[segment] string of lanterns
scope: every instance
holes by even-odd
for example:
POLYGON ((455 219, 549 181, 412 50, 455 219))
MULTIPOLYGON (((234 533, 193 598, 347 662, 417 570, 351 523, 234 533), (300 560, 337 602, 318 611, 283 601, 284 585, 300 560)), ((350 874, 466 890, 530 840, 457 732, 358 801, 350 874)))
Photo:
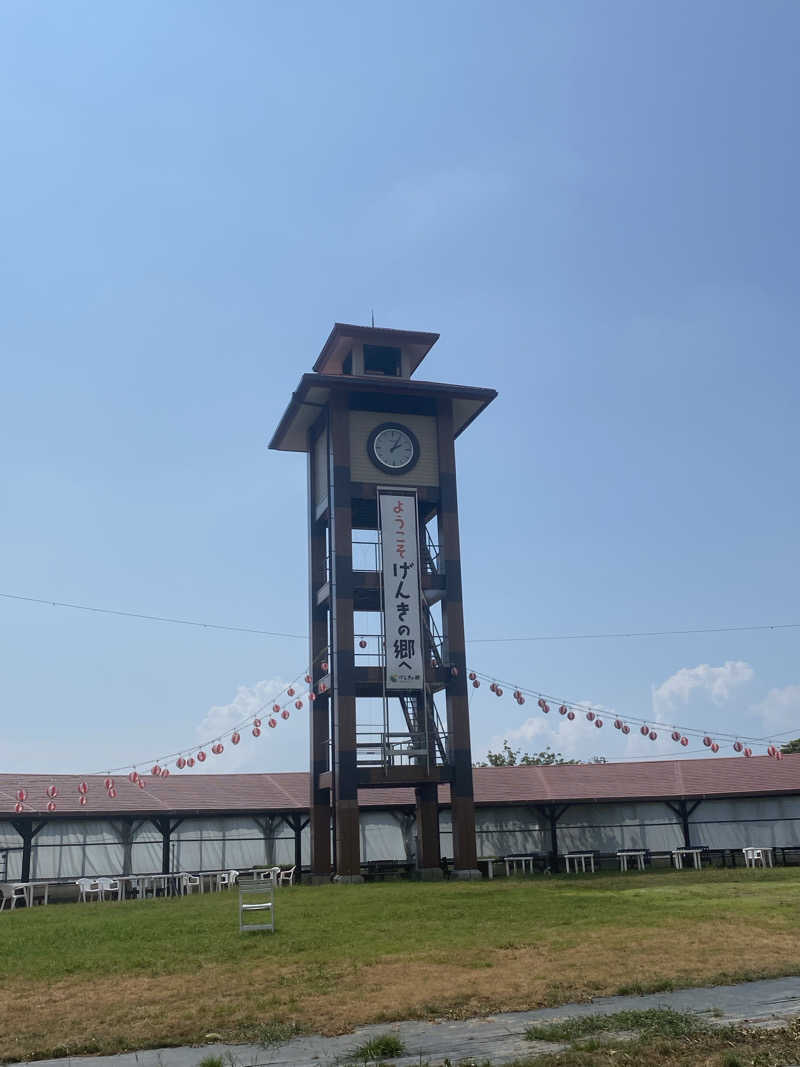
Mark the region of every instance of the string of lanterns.
MULTIPOLYGON (((175 757, 175 768, 180 771, 202 765, 208 758, 207 749, 214 756, 221 756, 225 750, 224 740, 229 740, 234 747, 242 741, 242 732, 248 729, 255 739, 261 736, 264 722, 261 716, 272 705, 266 719, 267 728, 276 728, 280 720, 288 720, 291 716, 291 707, 301 711, 306 699, 311 703, 329 688, 324 680, 319 681, 315 692, 310 668, 302 674, 298 674, 276 697, 271 698, 235 726, 219 734, 213 739, 155 759, 141 762, 153 764, 149 772, 140 772, 135 764, 116 768, 105 775, 103 784, 108 797, 113 800, 118 795, 113 773, 122 772, 129 782, 145 790, 148 778, 167 778, 172 773, 166 763, 175 757), (303 694, 299 694, 299 685, 301 681, 310 688, 303 694)), ((23 814, 26 808, 32 812, 40 810, 27 803, 29 796, 27 789, 20 788, 16 791, 14 810, 16 814, 23 814)), ((47 802, 46 809, 50 814, 57 811, 58 786, 51 784, 46 789, 47 802)), ((86 807, 89 788, 88 783, 83 779, 77 786, 80 807, 86 807)), ((328 676, 328 662, 318 656, 321 675, 328 676)))
MULTIPOLYGON (((716 755, 721 749, 720 741, 730 742, 734 752, 748 758, 754 756, 752 744, 757 744, 763 739, 755 738, 744 738, 740 735, 717 733, 718 741, 708 733, 695 728, 659 723, 659 727, 670 730, 669 738, 684 748, 688 746, 690 737, 702 738, 703 746, 716 755), (747 746, 744 741, 751 741, 747 746)), ((538 691, 517 686, 513 690, 512 696, 518 705, 524 705, 527 697, 536 698, 537 705, 544 715, 550 712, 550 701, 558 705, 558 713, 568 721, 575 721, 578 714, 583 714, 586 720, 600 730, 606 724, 596 711, 582 703, 558 700, 538 691)), ((612 725, 624 735, 631 734, 631 724, 638 725, 640 734, 654 743, 660 735, 650 721, 628 716, 628 721, 615 717, 612 725)), ((474 689, 480 688, 482 681, 488 682, 490 691, 500 698, 504 692, 502 685, 491 676, 472 670, 467 675, 474 689)), ((781 761, 784 757, 779 747, 771 743, 766 749, 766 755, 781 761)))
MULTIPOLYGON (((214 739, 153 760, 149 774, 140 772, 135 764, 116 768, 114 772, 122 772, 129 782, 144 791, 148 777, 167 778, 172 772, 166 764, 174 757, 176 770, 181 771, 203 764, 209 758, 206 749, 215 757, 225 752, 225 739, 235 746, 241 742, 243 731, 248 730, 255 739, 261 736, 264 723, 261 717, 272 702, 267 719, 267 728, 276 728, 280 720, 289 720, 292 708, 302 710, 305 699, 310 703, 327 691, 328 685, 324 680, 319 681, 315 691, 310 667, 305 673, 299 674, 274 698, 267 701, 235 726, 219 734, 214 739), (301 696, 298 689, 301 680, 310 688, 301 696)), ((534 698, 541 712, 549 715, 551 700, 565 721, 574 722, 580 713, 597 729, 604 728, 605 722, 598 712, 582 703, 557 699, 535 690, 516 685, 512 691, 512 699, 522 707, 528 698, 534 698)), ((718 733, 719 741, 697 728, 658 723, 659 727, 670 731, 669 738, 684 748, 688 747, 690 737, 702 738, 703 746, 716 755, 721 749, 720 740, 730 742, 734 752, 748 758, 753 756, 753 745, 763 741, 758 738, 743 738, 739 735, 718 733)), ((641 736, 655 743, 660 735, 651 722, 629 716, 626 721, 618 717, 613 719, 613 727, 627 737, 631 732, 631 724, 638 726, 641 736)), ((498 699, 504 695, 503 684, 511 688, 510 682, 501 683, 492 676, 470 669, 468 677, 473 689, 479 689, 483 681, 489 684, 489 689, 498 699)), ((23 787, 16 791, 14 810, 16 814, 39 810, 28 804, 29 794, 23 787)), ((46 790, 46 809, 50 814, 56 811, 57 786, 51 783, 46 790)), ((113 774, 110 770, 103 781, 107 796, 113 800, 118 795, 113 774)), ((83 779, 77 786, 80 807, 87 807, 89 786, 83 779)), ((766 749, 767 755, 777 760, 785 758, 777 745, 771 744, 766 749)), ((329 667, 322 652, 318 658, 321 675, 327 676, 329 667)), ((358 645, 365 648, 366 642, 362 637, 358 645)), ((455 677, 459 670, 452 666, 451 673, 455 677)))

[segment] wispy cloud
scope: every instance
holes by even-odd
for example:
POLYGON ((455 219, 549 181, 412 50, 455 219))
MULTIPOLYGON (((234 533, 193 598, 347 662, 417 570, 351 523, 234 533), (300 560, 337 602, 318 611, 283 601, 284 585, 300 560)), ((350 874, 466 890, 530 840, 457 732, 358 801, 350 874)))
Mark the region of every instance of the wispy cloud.
POLYGON ((795 730, 800 737, 800 685, 793 684, 780 688, 774 688, 769 691, 764 699, 753 708, 762 718, 765 734, 773 734, 795 730))
POLYGON ((654 714, 658 716, 673 709, 676 703, 688 704, 691 694, 698 690, 707 693, 715 704, 722 705, 729 699, 732 691, 739 686, 752 680, 756 674, 751 665, 741 661, 727 661, 724 665, 715 667, 707 664, 681 668, 652 691, 652 702, 654 714))
MULTIPOLYGON (((273 701, 282 694, 289 683, 280 677, 260 681, 251 686, 241 685, 237 688, 236 695, 230 703, 211 707, 196 730, 198 743, 203 743, 220 737, 244 721, 262 712, 265 718, 273 701)), ((250 727, 242 730, 242 741, 238 747, 231 745, 229 739, 225 738, 225 752, 220 761, 208 760, 202 769, 205 774, 212 771, 229 772, 243 769, 257 761, 260 770, 264 753, 254 753, 253 746, 248 742, 256 740, 250 735, 250 727)), ((268 740, 272 743, 278 738, 268 740)))

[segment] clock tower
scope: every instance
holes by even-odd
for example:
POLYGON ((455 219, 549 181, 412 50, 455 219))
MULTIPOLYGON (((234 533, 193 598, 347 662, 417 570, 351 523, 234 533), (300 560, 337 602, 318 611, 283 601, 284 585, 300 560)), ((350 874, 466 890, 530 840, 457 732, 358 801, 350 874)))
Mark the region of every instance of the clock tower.
POLYGON ((408 786, 416 791, 417 865, 423 877, 440 877, 439 789, 449 787, 455 877, 477 877, 477 863, 464 634, 454 440, 496 396, 495 390, 415 380, 413 376, 439 335, 336 323, 310 373, 302 375, 269 445, 274 449, 308 453, 309 609, 311 687, 310 815, 312 874, 316 879, 360 880, 359 790, 408 786))

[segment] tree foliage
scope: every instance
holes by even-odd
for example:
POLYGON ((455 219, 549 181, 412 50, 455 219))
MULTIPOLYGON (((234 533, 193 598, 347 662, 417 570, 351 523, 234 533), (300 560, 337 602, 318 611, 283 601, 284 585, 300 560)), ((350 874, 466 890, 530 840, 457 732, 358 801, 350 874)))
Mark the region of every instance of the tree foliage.
POLYGON ((800 738, 798 738, 785 743, 787 744, 782 745, 780 751, 784 754, 789 754, 800 753, 800 738))
MULTIPOLYGON (((552 751, 549 746, 537 753, 522 752, 519 748, 513 749, 509 743, 508 739, 504 739, 502 751, 498 752, 488 751, 487 756, 487 761, 475 763, 476 767, 492 766, 496 767, 513 766, 540 766, 563 765, 576 765, 585 761, 564 758, 562 753, 552 751)), ((589 762, 594 763, 606 763, 605 757, 594 756, 589 762)))

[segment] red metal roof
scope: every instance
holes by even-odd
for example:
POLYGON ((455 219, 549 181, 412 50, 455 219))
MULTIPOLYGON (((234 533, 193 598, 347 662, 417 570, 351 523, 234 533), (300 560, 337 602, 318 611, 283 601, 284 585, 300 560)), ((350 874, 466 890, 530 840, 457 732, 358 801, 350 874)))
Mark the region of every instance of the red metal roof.
MULTIPOLYGON (((747 759, 742 757, 541 767, 476 768, 474 772, 475 801, 478 806, 625 801, 707 797, 752 796, 800 793, 800 753, 777 761, 766 756, 747 759)), ((306 771, 268 774, 174 774, 165 779, 147 776, 144 790, 129 782, 126 776, 114 776, 117 798, 109 799, 103 784, 103 776, 0 774, 0 819, 13 818, 17 789, 26 789, 25 814, 46 815, 48 785, 57 786, 56 811, 52 817, 159 813, 198 814, 308 810, 309 778, 306 771), (85 779, 89 787, 86 807, 79 806, 78 784, 85 779)), ((411 788, 361 790, 358 802, 365 807, 405 807, 415 805, 411 788)), ((440 803, 449 804, 449 786, 439 789, 440 803)))

